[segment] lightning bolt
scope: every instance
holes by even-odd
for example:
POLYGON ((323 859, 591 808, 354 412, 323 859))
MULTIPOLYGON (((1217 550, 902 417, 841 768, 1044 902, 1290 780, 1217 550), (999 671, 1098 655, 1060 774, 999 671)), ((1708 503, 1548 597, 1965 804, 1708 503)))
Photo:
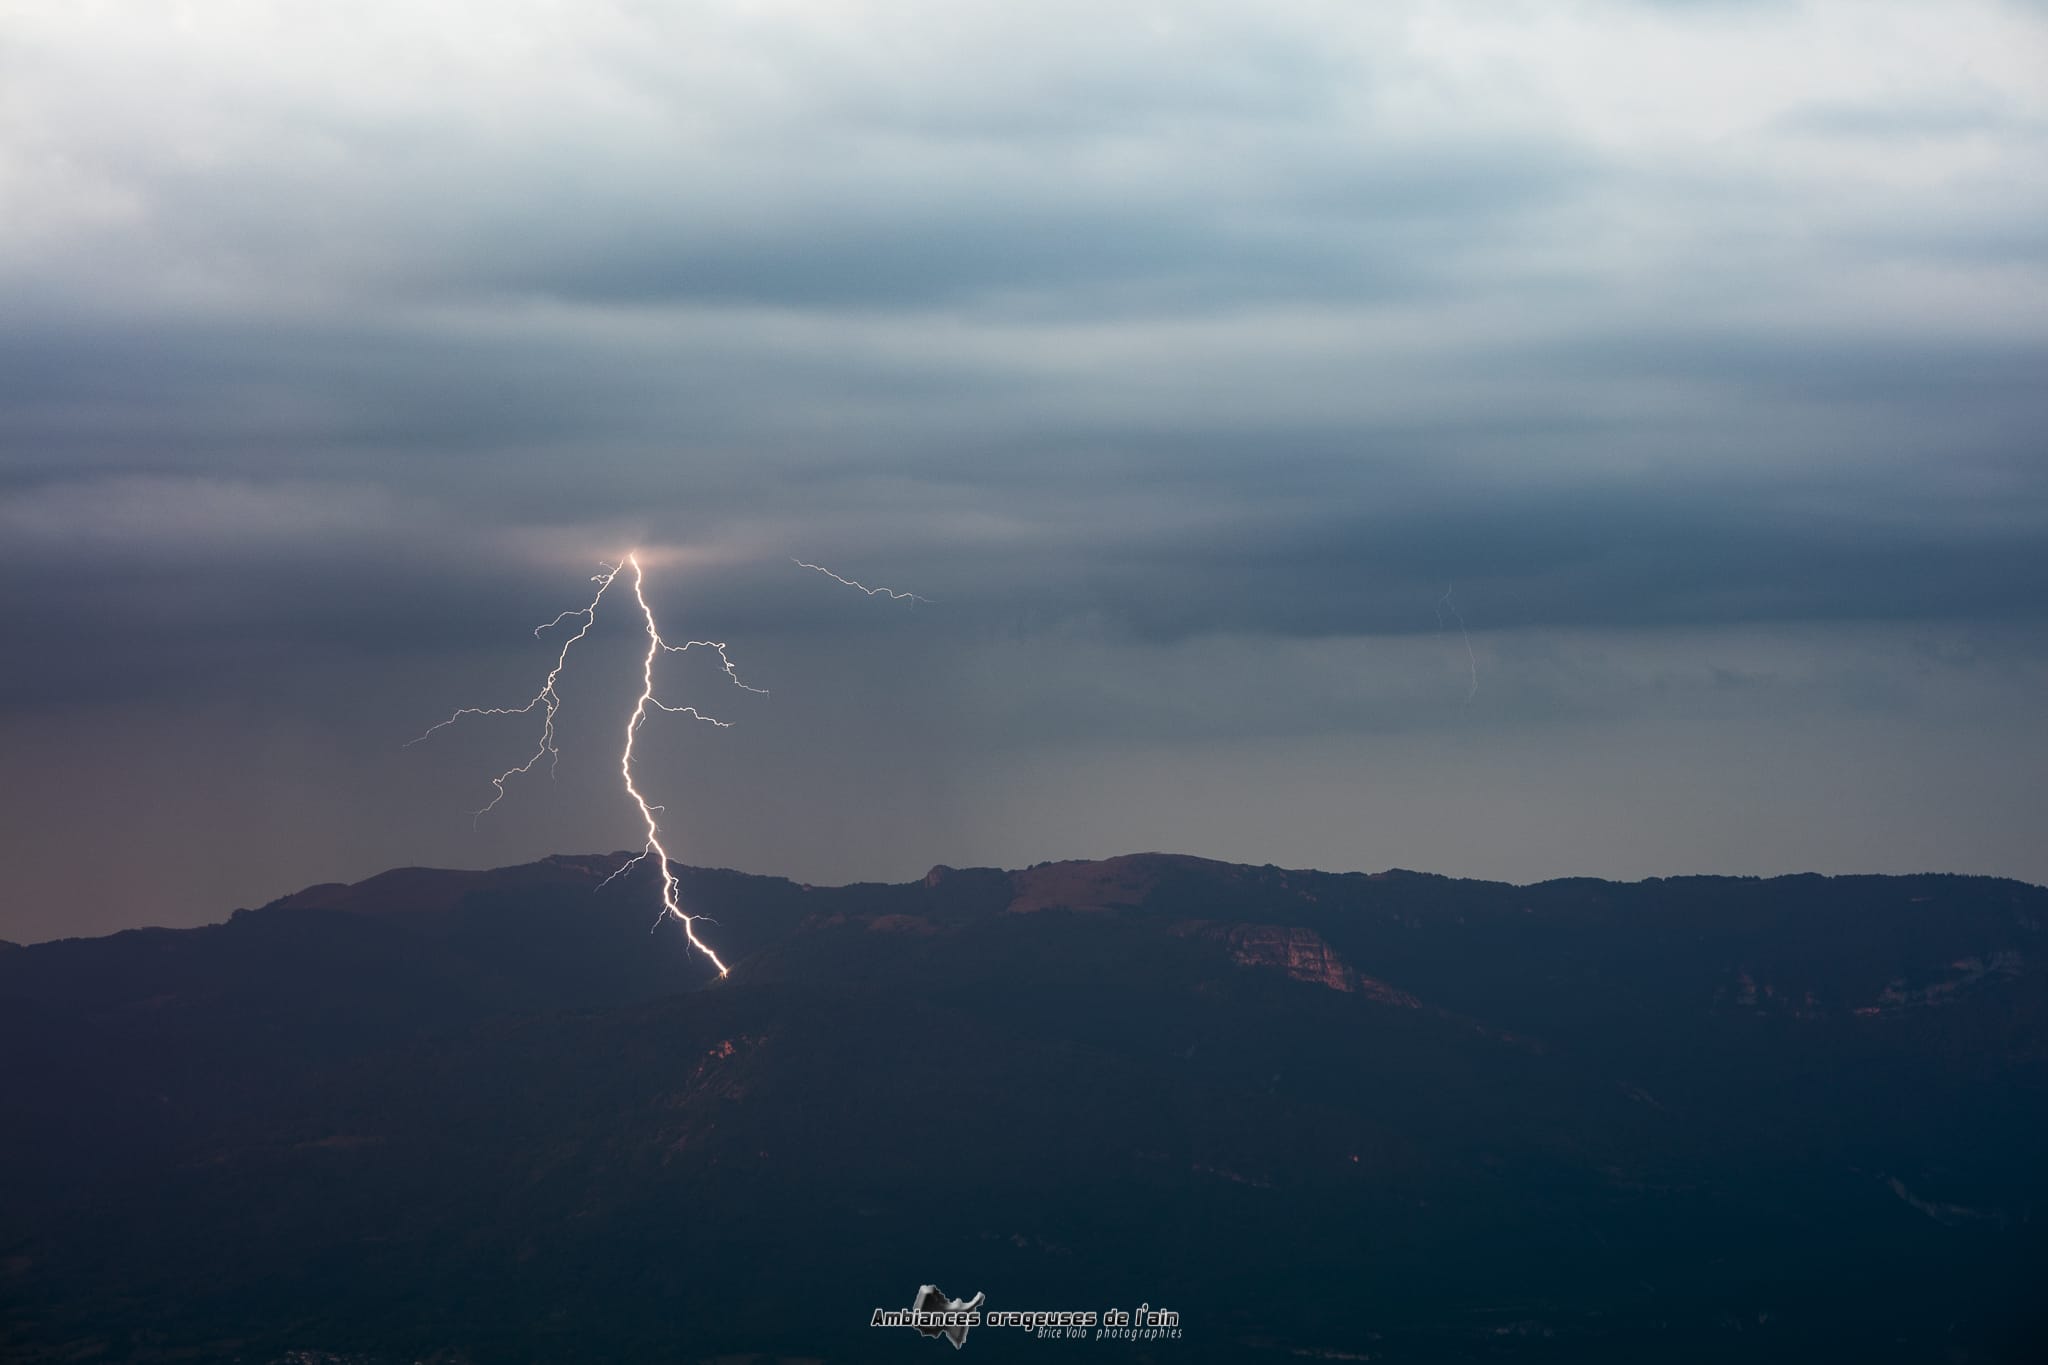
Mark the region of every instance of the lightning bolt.
POLYGON ((820 573, 842 584, 859 590, 871 597, 885 595, 893 600, 905 600, 929 603, 930 599, 908 592, 900 592, 884 587, 871 587, 844 577, 819 565, 796 559, 792 559, 797 565, 820 573))
MULTIPOLYGON (((723 979, 729 971, 714 951, 696 934, 695 923, 700 918, 685 911, 679 903, 676 880, 660 836, 655 811, 634 783, 632 764, 636 738, 650 705, 665 711, 685 711, 696 717, 695 709, 668 707, 654 698, 654 665, 666 646, 643 590, 643 576, 636 554, 626 557, 633 570, 633 591, 644 620, 649 645, 643 659, 643 687, 626 726, 620 767, 625 789, 638 808, 646 828, 646 845, 641 857, 654 855, 661 876, 663 909, 654 922, 657 928, 663 916, 673 917, 681 923, 690 945, 709 959, 723 979)), ((727 659, 727 671, 735 683, 743 687, 731 667, 727 659)), ((672 651, 681 652, 690 646, 686 645, 672 651)), ((716 647, 724 659, 723 646, 716 647)))
POLYGON ((1443 612, 1448 609, 1456 621, 1467 656, 1470 682, 1466 700, 1467 706, 1476 694, 1477 688, 1476 660, 1462 614, 1452 600, 1454 585, 1447 585, 1446 592, 1437 604, 1437 617, 1439 631, 1443 628, 1443 612))
POLYGON ((743 682, 724 642, 695 640, 673 645, 663 638, 644 590, 644 574, 636 551, 591 578, 598 588, 586 606, 561 613, 534 630, 535 637, 577 618, 582 625, 565 640, 538 693, 518 707, 461 707, 406 744, 409 748, 466 716, 542 715, 538 746, 527 760, 493 778, 494 798, 474 814, 479 819, 504 799, 509 781, 534 769, 546 757, 552 773, 559 760, 554 727, 561 700, 556 687, 572 648, 590 632, 606 590, 630 567, 634 597, 644 624, 648 644, 642 660, 642 686, 626 724, 619 768, 624 787, 639 813, 646 833, 642 852, 618 867, 599 884, 598 890, 651 856, 656 860, 662 879, 661 908, 652 927, 658 928, 665 918, 680 922, 691 947, 704 955, 724 978, 729 969, 696 931, 697 922, 707 918, 684 910, 656 816, 662 807, 650 803, 634 781, 633 763, 637 737, 651 710, 688 716, 721 729, 732 725, 692 706, 667 704, 655 695, 655 665, 662 654, 704 649, 714 652, 729 680, 740 689, 766 696, 768 691, 743 682))
POLYGON ((542 707, 543 722, 536 750, 524 763, 509 768, 491 780, 496 793, 490 801, 472 815, 477 820, 505 799, 507 783, 516 776, 527 774, 545 757, 549 759, 551 777, 558 764, 559 752, 554 743, 554 724, 561 700, 555 686, 567 663, 569 650, 587 635, 594 622, 597 606, 617 575, 623 563, 591 577, 599 588, 585 608, 561 612, 555 619, 533 629, 536 637, 572 618, 581 617, 583 625, 565 641, 540 690, 521 707, 462 707, 402 746, 409 748, 468 715, 526 715, 542 707))

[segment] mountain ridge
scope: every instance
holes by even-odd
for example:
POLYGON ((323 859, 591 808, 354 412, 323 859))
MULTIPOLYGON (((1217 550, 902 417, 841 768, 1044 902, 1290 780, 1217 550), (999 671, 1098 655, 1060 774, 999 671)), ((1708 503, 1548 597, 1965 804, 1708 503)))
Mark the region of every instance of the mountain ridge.
MULTIPOLYGON (((1996 883, 2040 892, 2042 885, 1999 875, 1954 872, 1721 874, 1697 873, 1654 875, 1632 880, 1572 875, 1522 882, 1458 876, 1394 866, 1378 871, 1342 871, 1241 863, 1167 851, 1143 851, 1090 859, 1050 859, 1016 868, 936 863, 920 878, 897 882, 810 883, 776 875, 670 861, 673 868, 690 875, 744 878, 813 890, 840 891, 878 887, 933 886, 947 876, 1002 876, 1037 889, 1066 880, 1111 882, 1120 872, 1144 873, 1172 867, 1195 867, 1235 875, 1251 872, 1319 878, 1383 880, 1401 878, 1437 880, 1465 885, 1528 890, 1564 886, 1646 887, 1686 883, 1889 882, 1944 880, 1996 883)), ((550 854, 529 862, 477 869, 403 864, 352 882, 315 882, 256 906, 234 909, 228 917, 282 909, 374 908, 377 914, 440 908, 461 895, 488 889, 493 882, 524 879, 537 872, 559 874, 564 881, 604 876, 641 855, 626 849, 608 853, 550 854)), ((227 920, 180 926, 141 925, 94 935, 69 935, 26 944, 0 939, 0 951, 144 932, 179 932, 216 927, 227 920)))
MULTIPOLYGON (((2048 1119, 2048 891, 2021 882, 1952 876, 1559 880, 1522 886, 1403 872, 1335 874, 1156 854, 1004 870, 936 866, 919 881, 824 887, 724 870, 671 866, 735 971, 722 981, 672 933, 649 933, 655 870, 616 852, 476 872, 403 868, 347 886, 313 886, 211 926, 58 941, 0 954, 0 1160, 21 1193, 0 1214, 0 1340, 19 1359, 280 1361, 293 1350, 352 1354, 366 1361, 700 1360, 746 1352, 865 1360, 892 1348, 865 1329, 869 1312, 932 1280, 1002 1307, 1064 1307, 1124 1296, 1182 1310, 1188 1339, 1134 1358, 1463 1360, 1810 1359, 1833 1352, 2007 1360, 2041 1339, 2025 1291, 2044 1266, 2038 1138, 2048 1119)), ((972 1348, 998 1359, 1044 1347, 977 1332, 972 1348)))

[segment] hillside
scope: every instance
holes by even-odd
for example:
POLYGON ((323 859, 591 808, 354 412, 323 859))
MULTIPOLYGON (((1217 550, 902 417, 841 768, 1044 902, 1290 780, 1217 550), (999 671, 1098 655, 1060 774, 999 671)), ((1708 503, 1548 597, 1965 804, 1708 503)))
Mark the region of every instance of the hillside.
POLYGON ((0 954, 0 1154, 13 1191, 0 1209, 0 1346, 10 1360, 276 1360, 311 1351, 363 1362, 935 1358, 949 1347, 867 1323, 929 1281, 997 1308, 1171 1307, 1183 1315, 1180 1341, 1052 1344, 978 1327, 963 1349, 991 1359, 1062 1350, 1138 1360, 2022 1360, 2039 1342, 2048 1123, 2048 890, 2003 880, 1939 876, 1480 883, 1400 871, 1338 875, 1153 855, 1005 870, 936 868, 919 883, 822 888, 728 872, 676 869, 734 974, 714 982, 668 927, 650 936, 651 867, 602 885, 623 854, 472 873, 411 869, 303 892, 211 927, 32 945, 0 954))

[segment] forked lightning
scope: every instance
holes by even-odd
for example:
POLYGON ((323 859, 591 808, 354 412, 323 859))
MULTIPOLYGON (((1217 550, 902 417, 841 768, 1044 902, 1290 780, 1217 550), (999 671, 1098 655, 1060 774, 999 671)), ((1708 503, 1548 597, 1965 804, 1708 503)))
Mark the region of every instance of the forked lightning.
POLYGON ((626 724, 619 767, 624 787, 641 816, 645 834, 642 852, 613 872, 606 883, 652 855, 661 875, 662 905, 654 926, 671 917, 681 924, 691 947, 704 955, 724 977, 728 970, 715 951, 698 935, 695 926, 703 917, 684 910, 655 814, 662 808, 649 802, 634 781, 633 763, 637 735, 651 709, 688 716, 725 729, 730 724, 691 707, 667 704, 655 695, 654 667, 661 653, 682 653, 697 647, 715 652, 730 682, 746 691, 767 695, 765 691, 742 681, 723 642, 694 640, 672 645, 663 638, 644 591, 644 575, 637 553, 628 553, 621 562, 592 577, 598 588, 586 607, 565 612, 534 630, 536 636, 580 617, 581 625, 564 643, 540 690, 520 707, 461 707, 408 743, 417 743, 467 715, 542 715, 541 731, 536 749, 524 763, 507 769, 491 781, 496 795, 475 814, 479 817, 494 808, 506 795, 506 783, 548 759, 551 773, 559 759, 554 726, 561 699, 556 687, 572 647, 591 631, 600 601, 622 572, 630 568, 632 589, 646 630, 647 644, 642 663, 642 685, 626 724))

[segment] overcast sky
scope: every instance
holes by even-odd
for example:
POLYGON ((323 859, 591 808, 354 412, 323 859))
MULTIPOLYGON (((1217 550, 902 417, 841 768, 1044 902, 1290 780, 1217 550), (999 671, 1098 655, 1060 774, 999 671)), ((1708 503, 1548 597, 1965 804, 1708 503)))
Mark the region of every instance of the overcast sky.
POLYGON ((638 844, 616 771, 618 732, 637 689, 637 622, 612 598, 563 683, 563 763, 472 824, 493 774, 532 750, 524 720, 481 719, 400 748, 455 705, 519 706, 553 660, 530 628, 587 598, 589 574, 636 546, 671 635, 721 638, 761 697, 732 690, 700 652, 666 661, 664 694, 731 719, 729 731, 658 715, 641 748, 676 857, 817 881, 915 878, 934 862, 1003 864, 1161 848, 1245 861, 1497 877, 1938 870, 2048 876, 2048 6, 2015 0, 1148 4, 378 0, 358 5, 0 0, 0 812, 9 869, 0 936, 22 940, 212 918, 305 885, 408 863, 478 866, 638 844), (792 565, 793 555, 932 600, 870 598, 792 565))

